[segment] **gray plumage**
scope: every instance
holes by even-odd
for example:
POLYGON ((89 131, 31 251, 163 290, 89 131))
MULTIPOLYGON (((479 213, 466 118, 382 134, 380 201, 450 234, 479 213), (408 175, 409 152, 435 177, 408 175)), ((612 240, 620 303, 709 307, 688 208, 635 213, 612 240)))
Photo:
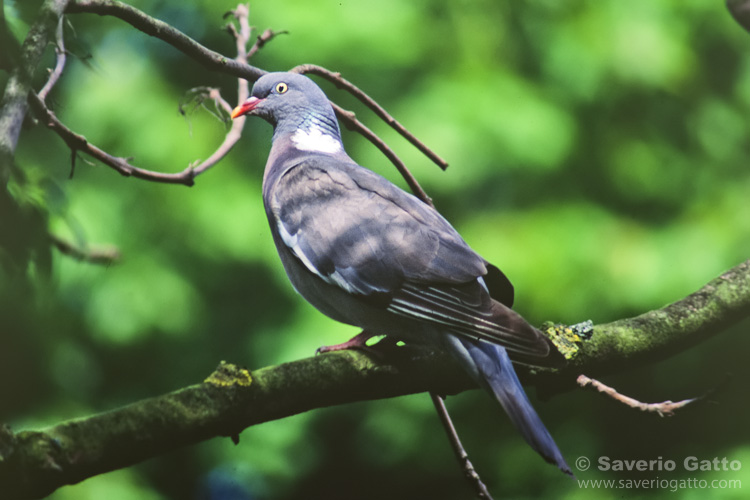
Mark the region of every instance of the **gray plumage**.
POLYGON ((325 94, 307 77, 289 73, 270 73, 257 80, 250 98, 233 112, 233 117, 245 114, 258 115, 274 125, 273 143, 264 174, 263 200, 277 250, 293 286, 310 303, 330 318, 359 327, 373 334, 388 335, 407 342, 429 344, 449 351, 478 383, 495 396, 529 444, 548 461, 572 475, 557 446, 529 402, 514 371, 508 355, 521 362, 542 366, 555 365, 562 360, 547 338, 511 309, 514 291, 506 277, 474 251, 437 211, 373 172, 356 164, 344 151, 336 117, 325 94))

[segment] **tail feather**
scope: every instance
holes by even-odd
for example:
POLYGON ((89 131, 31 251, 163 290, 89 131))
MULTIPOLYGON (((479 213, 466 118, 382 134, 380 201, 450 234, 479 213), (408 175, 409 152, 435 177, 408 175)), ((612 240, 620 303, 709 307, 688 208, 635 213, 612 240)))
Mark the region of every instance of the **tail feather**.
POLYGON ((476 381, 496 398, 529 445, 548 462, 557 466, 560 470, 573 477, 573 473, 563 457, 555 442, 529 401, 513 368, 512 363, 505 349, 501 346, 480 341, 475 342, 447 334, 446 341, 453 355, 476 381))

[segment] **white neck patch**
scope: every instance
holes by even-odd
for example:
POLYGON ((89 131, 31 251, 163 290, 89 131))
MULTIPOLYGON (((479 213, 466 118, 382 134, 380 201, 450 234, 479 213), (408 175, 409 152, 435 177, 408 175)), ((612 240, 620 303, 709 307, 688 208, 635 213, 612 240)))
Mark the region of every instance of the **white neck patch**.
POLYGON ((308 130, 299 129, 292 135, 291 140, 297 149, 314 152, 329 153, 336 153, 343 150, 342 146, 339 140, 328 134, 324 133, 318 128, 314 127, 308 130))

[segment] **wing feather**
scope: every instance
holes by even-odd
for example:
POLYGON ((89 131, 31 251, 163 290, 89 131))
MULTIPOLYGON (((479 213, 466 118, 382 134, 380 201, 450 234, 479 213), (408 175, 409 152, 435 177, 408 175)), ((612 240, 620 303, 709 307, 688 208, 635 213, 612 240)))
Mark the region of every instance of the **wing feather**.
POLYGON ((447 221, 433 209, 376 174, 353 164, 326 158, 324 162, 312 156, 287 170, 279 179, 268 200, 271 215, 285 244, 314 274, 347 290, 362 294, 394 292, 406 281, 422 283, 466 283, 487 273, 484 259, 469 247, 447 221))
POLYGON ((395 313, 439 325, 445 330, 464 338, 486 341, 502 345, 510 351, 528 358, 543 358, 549 354, 549 346, 544 338, 519 315, 500 303, 491 299, 479 281, 463 285, 423 287, 417 284, 408 283, 394 294, 393 298, 387 309, 395 313))
POLYGON ((267 204, 283 242, 310 272, 350 293, 364 297, 388 295, 389 299, 384 305, 391 313, 433 324, 464 338, 487 341, 505 346, 512 352, 531 358, 541 358, 548 354, 549 346, 536 330, 510 309, 490 297, 490 290, 499 290, 505 303, 512 304, 513 288, 502 273, 488 263, 469 247, 451 225, 433 209, 376 174, 351 163, 312 156, 299 162, 280 176, 267 204), (489 289, 483 278, 486 274, 490 281, 489 289))

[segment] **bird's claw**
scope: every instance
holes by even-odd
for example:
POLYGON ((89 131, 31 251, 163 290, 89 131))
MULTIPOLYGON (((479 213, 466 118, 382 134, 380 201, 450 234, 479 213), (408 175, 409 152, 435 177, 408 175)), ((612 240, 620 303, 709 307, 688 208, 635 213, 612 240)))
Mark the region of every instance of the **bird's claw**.
POLYGON ((367 345, 367 341, 376 335, 364 330, 362 332, 345 342, 329 346, 321 346, 316 351, 316 355, 334 351, 355 349, 369 352, 373 350, 367 345))

